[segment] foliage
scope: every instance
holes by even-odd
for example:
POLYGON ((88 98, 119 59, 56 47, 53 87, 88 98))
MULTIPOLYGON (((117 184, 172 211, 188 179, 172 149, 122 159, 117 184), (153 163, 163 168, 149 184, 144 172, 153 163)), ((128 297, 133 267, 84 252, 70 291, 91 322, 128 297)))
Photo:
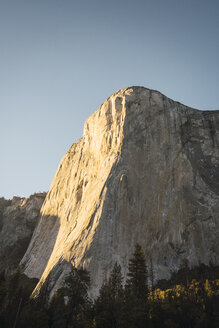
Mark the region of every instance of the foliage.
POLYGON ((66 277, 65 282, 65 286, 57 291, 53 297, 50 304, 49 308, 50 320, 50 326, 55 328, 62 327, 67 327, 70 325, 74 327, 80 327, 84 312, 85 312, 90 302, 88 295, 88 289, 90 285, 90 279, 88 271, 80 268, 78 269, 73 267, 70 274, 66 277))
POLYGON ((132 296, 140 300, 140 299, 144 301, 147 296, 148 289, 147 284, 147 270, 144 253, 143 252, 141 246, 137 243, 135 246, 135 251, 134 249, 133 257, 129 260, 128 269, 128 278, 126 284, 126 290, 130 292, 132 296))
POLYGON ((218 309, 219 293, 218 289, 219 285, 219 280, 212 281, 206 280, 201 282, 194 279, 186 285, 177 285, 170 289, 165 290, 157 289, 154 292, 154 302, 152 299, 152 294, 150 291, 148 300, 150 304, 150 320, 152 324, 152 327, 158 327, 163 321, 163 327, 218 327, 219 321, 219 313, 218 309))
POLYGON ((43 309, 36 310, 34 305, 30 300, 30 295, 37 283, 37 279, 28 279, 25 275, 20 273, 19 268, 14 274, 6 278, 1 277, 0 282, 0 318, 1 328, 8 327, 6 328, 15 327, 47 327, 47 325, 44 325, 42 318, 46 320, 46 315, 43 309), (39 318, 41 313, 41 319, 39 318))
POLYGON ((218 279, 219 275, 219 266, 216 266, 211 263, 208 266, 202 263, 192 268, 189 267, 187 261, 183 261, 181 268, 176 272, 173 272, 171 278, 168 280, 164 279, 160 280, 156 283, 156 288, 166 289, 173 288, 176 284, 186 285, 188 281, 189 282, 190 282, 194 279, 198 280, 199 281, 203 281, 207 279, 211 280, 215 280, 218 279))
POLYGON ((94 326, 99 328, 104 327, 120 327, 122 319, 121 313, 121 309, 123 305, 124 297, 124 291, 122 283, 123 281, 123 277, 121 271, 121 267, 116 262, 115 264, 108 280, 109 281, 105 281, 100 290, 99 296, 95 302, 93 307, 94 315, 94 326))
MULTIPOLYGON (((99 295, 92 303, 88 296, 90 281, 89 274, 86 270, 73 268, 70 274, 66 277, 64 286, 56 291, 49 305, 35 299, 28 298, 38 281, 30 279, 18 271, 6 279, 2 273, 0 276, 0 328, 7 328, 81 328, 141 328, 145 327, 156 328, 214 328, 219 327, 219 292, 218 267, 200 265, 198 268, 190 269, 186 262, 179 272, 174 274, 171 280, 165 281, 166 287, 162 287, 163 282, 159 282, 156 287, 152 282, 148 290, 147 281, 147 268, 144 255, 141 246, 136 244, 133 255, 128 264, 127 282, 125 282, 122 274, 120 265, 115 264, 109 278, 105 280, 100 290, 99 295)), ((153 281, 153 268, 152 259, 150 259, 150 282, 153 281)))
POLYGON ((124 317, 124 321, 128 323, 130 328, 142 328, 147 326, 148 318, 147 300, 148 288, 147 284, 148 276, 147 268, 144 254, 140 245, 137 243, 134 250, 133 257, 129 260, 128 269, 128 278, 126 282, 125 291, 125 296, 124 317))

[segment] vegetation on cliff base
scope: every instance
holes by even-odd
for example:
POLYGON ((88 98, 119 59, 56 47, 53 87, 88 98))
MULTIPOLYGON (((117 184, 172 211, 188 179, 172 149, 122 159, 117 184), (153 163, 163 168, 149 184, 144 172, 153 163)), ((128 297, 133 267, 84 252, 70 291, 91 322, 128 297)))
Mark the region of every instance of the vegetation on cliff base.
POLYGON ((148 327, 152 328, 163 327, 173 328, 212 327, 219 327, 219 292, 218 267, 201 265, 191 270, 186 263, 178 272, 173 275, 171 280, 163 280, 148 288, 147 280, 153 281, 153 270, 149 269, 149 275, 141 247, 137 243, 132 257, 128 264, 128 275, 126 283, 121 272, 121 267, 116 263, 107 280, 106 276, 96 300, 91 301, 88 296, 88 290, 90 282, 89 274, 86 270, 73 268, 71 274, 66 278, 64 286, 55 293, 48 307, 38 299, 34 300, 29 297, 37 281, 26 277, 18 271, 13 275, 7 278, 2 274, 0 278, 0 327, 35 328, 67 328, 71 327, 82 328, 142 328, 148 327))

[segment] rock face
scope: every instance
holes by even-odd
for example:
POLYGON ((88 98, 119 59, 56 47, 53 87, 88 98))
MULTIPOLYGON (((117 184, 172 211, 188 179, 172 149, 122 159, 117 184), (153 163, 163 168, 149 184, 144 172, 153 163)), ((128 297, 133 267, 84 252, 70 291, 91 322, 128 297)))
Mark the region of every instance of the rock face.
POLYGON ((4 271, 8 274, 12 273, 18 266, 27 249, 32 236, 34 230, 39 220, 40 216, 40 211, 41 207, 46 195, 45 193, 39 193, 33 195, 26 199, 25 198, 15 197, 11 200, 6 200, 3 198, 0 199, 0 272, 4 271))
POLYGON ((219 119, 219 111, 201 111, 187 107, 168 98, 158 92, 141 87, 130 87, 116 92, 92 115, 86 120, 83 137, 71 147, 62 160, 56 174, 41 211, 41 219, 22 262, 24 273, 31 277, 38 277, 40 281, 36 289, 36 294, 45 281, 51 294, 59 286, 70 268, 70 264, 86 267, 91 273, 92 293, 96 293, 102 282, 104 274, 108 273, 116 261, 120 264, 125 276, 128 262, 136 242, 140 243, 148 260, 152 258, 156 278, 168 278, 173 270, 177 270, 184 259, 188 259, 190 265, 219 261, 217 239, 218 235, 219 201, 219 139, 218 135, 219 119))

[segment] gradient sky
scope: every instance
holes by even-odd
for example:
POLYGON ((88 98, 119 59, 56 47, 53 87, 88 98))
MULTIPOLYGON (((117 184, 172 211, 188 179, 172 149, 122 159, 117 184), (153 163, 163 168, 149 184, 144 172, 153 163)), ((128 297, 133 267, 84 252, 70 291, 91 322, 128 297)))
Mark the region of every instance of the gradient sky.
POLYGON ((200 109, 219 109, 219 0, 214 0, 116 0, 13 0, 0 0, 0 145, 1 149, 0 172, 0 195, 10 199, 13 195, 27 196, 35 192, 48 190, 60 161, 67 149, 82 136, 84 120, 91 114, 115 91, 128 86, 139 85, 158 90, 169 97, 186 105, 200 109))

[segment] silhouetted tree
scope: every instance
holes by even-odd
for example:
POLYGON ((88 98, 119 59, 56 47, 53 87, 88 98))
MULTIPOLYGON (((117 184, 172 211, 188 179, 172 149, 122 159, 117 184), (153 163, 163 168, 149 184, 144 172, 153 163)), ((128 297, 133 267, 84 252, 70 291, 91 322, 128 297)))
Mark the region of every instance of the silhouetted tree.
POLYGON ((60 289, 56 291, 49 305, 49 309, 50 325, 51 328, 59 328, 66 327, 67 321, 68 309, 65 300, 65 290, 64 288, 60 288, 60 289))
POLYGON ((89 304, 88 290, 90 283, 90 279, 88 271, 80 268, 78 269, 73 266, 71 272, 65 280, 65 286, 56 292, 52 299, 49 307, 50 319, 50 324, 52 328, 57 327, 69 327, 70 325, 74 327, 80 327, 80 322, 83 311, 85 311, 89 304))
POLYGON ((123 315, 127 323, 130 328, 141 328, 146 327, 148 320, 148 301, 147 303, 148 292, 147 279, 148 275, 147 270, 144 253, 143 252, 141 246, 137 243, 134 250, 133 257, 129 260, 128 269, 128 278, 126 282, 125 293, 125 304, 124 311, 123 315))
POLYGON ((126 284, 126 289, 130 291, 131 294, 135 297, 140 300, 140 299, 144 300, 147 298, 148 290, 147 281, 148 275, 147 270, 144 253, 143 252, 141 246, 137 243, 135 246, 135 251, 134 249, 133 257, 129 260, 128 269, 128 275, 127 273, 128 278, 126 284))
POLYGON ((99 296, 95 302, 94 309, 95 316, 94 320, 95 324, 95 327, 103 328, 115 328, 121 326, 121 315, 124 297, 124 292, 122 283, 123 281, 123 277, 121 271, 121 267, 116 263, 111 271, 109 279, 104 282, 100 290, 99 296))

